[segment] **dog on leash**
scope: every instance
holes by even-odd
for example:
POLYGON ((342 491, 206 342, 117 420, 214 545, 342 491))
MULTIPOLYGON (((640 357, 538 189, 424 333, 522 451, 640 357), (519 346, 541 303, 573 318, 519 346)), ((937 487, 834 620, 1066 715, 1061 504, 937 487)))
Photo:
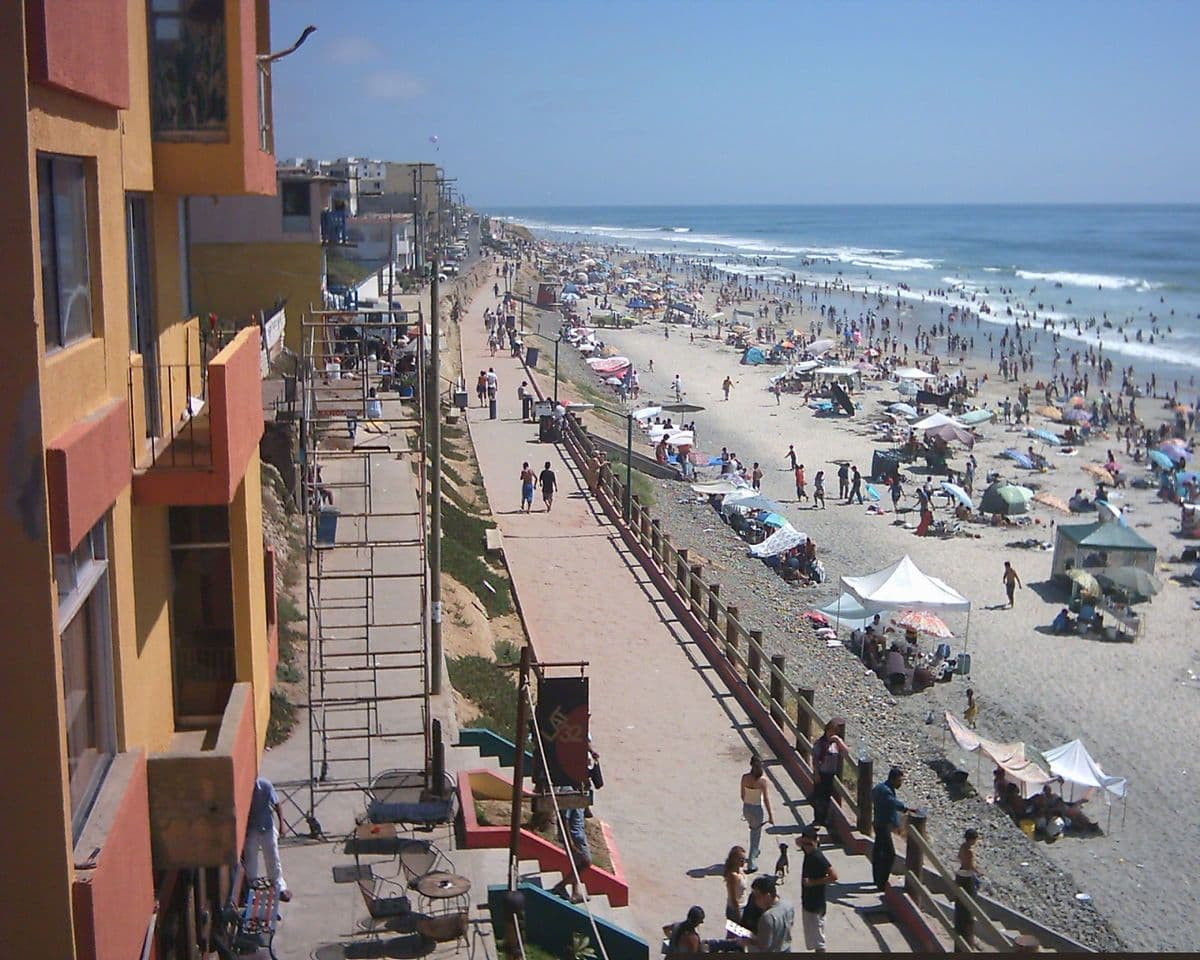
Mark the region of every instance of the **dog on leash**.
POLYGON ((779 843, 780 854, 775 865, 775 875, 778 882, 782 882, 786 877, 789 871, 789 851, 786 843, 779 843))

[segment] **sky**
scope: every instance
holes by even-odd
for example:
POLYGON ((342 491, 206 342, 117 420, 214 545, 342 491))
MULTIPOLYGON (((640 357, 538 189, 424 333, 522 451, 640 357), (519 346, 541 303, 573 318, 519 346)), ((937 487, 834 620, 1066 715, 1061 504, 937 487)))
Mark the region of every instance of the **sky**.
POLYGON ((1111 203, 1200 201, 1200 57, 1200 3, 1183 0, 1004 2, 669 0, 498 0, 421 2, 406 0, 273 0, 273 47, 287 47, 308 23, 319 28, 299 51, 273 68, 277 155, 437 161, 472 206, 752 203, 1111 203))

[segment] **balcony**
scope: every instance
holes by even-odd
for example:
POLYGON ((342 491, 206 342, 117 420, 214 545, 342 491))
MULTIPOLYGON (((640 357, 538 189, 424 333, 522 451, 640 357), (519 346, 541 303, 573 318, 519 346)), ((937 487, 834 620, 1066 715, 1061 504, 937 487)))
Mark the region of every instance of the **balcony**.
POLYGON ((321 214, 321 239, 323 244, 330 245, 343 245, 348 242, 347 231, 347 214, 345 210, 323 210, 321 214))
POLYGON ((210 729, 177 732, 167 750, 149 757, 148 770, 151 845, 155 870, 217 867, 236 862, 240 856, 257 764, 252 685, 248 683, 233 684, 218 725, 210 729))
POLYGON ((148 11, 151 59, 151 99, 156 189, 183 195, 275 194, 271 90, 269 74, 259 65, 258 54, 267 52, 269 40, 268 0, 150 0, 148 11))
POLYGON ((71 894, 78 959, 115 956, 133 957, 141 954, 150 918, 155 908, 148 821, 147 762, 143 752, 119 753, 108 769, 94 805, 75 848, 75 867, 71 894))
POLYGON ((260 330, 245 327, 209 359, 220 343, 200 337, 198 324, 194 319, 158 341, 165 360, 160 362, 133 355, 128 380, 134 501, 140 504, 215 506, 230 503, 260 442, 263 426, 261 403, 260 330))

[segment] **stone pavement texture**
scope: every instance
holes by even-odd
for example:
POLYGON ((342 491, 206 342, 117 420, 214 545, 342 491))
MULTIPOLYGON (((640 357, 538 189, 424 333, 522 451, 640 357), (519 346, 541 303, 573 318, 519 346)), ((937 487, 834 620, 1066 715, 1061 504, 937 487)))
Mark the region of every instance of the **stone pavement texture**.
MULTIPOLYGON (((630 888, 630 907, 612 915, 653 944, 661 937, 662 924, 682 919, 692 904, 702 905, 709 919, 700 932, 707 937, 722 937, 725 892, 720 869, 732 844, 749 845, 737 787, 752 751, 764 755, 777 823, 764 832, 759 870, 772 870, 780 843, 789 843, 792 874, 781 893, 798 906, 800 852, 793 843, 807 815, 807 801, 766 750, 752 724, 688 636, 602 512, 560 446, 538 443, 535 425, 522 423, 516 387, 528 376, 517 358, 489 355, 482 313, 493 302, 490 289, 475 298, 462 321, 463 370, 470 385, 478 371, 493 367, 499 378, 498 419, 490 420, 487 407, 471 406, 467 418, 491 506, 503 535, 504 553, 538 658, 546 662, 586 660, 591 681, 592 736, 603 762, 605 785, 598 793, 595 812, 612 827, 630 888), (546 513, 537 492, 533 514, 520 514, 520 469, 525 460, 537 474, 549 460, 560 484, 552 512, 546 513)), ((879 896, 870 890, 870 862, 825 846, 841 881, 831 889, 827 933, 831 951, 908 951, 904 934, 883 915, 858 911, 879 904, 879 896)), ((803 949, 799 919, 794 946, 803 949)))

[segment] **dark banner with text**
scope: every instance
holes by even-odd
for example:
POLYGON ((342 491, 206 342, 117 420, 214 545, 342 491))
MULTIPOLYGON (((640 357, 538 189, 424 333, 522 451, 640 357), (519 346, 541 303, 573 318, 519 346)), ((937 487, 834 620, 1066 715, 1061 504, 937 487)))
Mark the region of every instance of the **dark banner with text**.
POLYGON ((545 764, 552 785, 576 787, 588 780, 588 722, 589 718, 588 679, 584 677, 541 678, 538 685, 538 699, 535 718, 545 750, 545 764))

